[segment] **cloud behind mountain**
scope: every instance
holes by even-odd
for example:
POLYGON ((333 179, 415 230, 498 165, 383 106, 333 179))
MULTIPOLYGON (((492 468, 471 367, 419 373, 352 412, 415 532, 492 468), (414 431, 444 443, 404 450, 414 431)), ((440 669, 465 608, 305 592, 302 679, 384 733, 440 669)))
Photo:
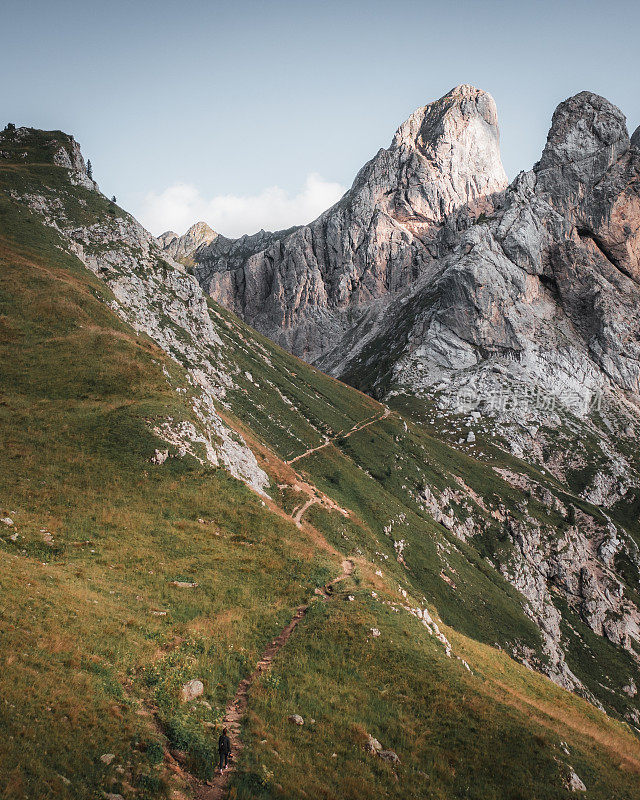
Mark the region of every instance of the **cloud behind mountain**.
POLYGON ((206 196, 192 183, 177 183, 158 193, 150 192, 144 198, 139 217, 144 225, 156 235, 168 229, 182 232, 197 219, 205 220, 216 231, 226 236, 233 237, 261 230, 277 230, 310 222, 339 199, 347 189, 342 184, 326 180, 318 173, 309 173, 299 191, 291 194, 277 185, 266 187, 257 193, 245 195, 225 194, 206 196))

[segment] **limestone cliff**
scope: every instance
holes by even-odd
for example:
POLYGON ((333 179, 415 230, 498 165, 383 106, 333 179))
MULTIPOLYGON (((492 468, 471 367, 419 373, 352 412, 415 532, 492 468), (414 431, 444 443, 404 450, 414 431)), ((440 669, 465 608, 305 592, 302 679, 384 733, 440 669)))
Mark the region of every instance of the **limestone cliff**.
POLYGON ((436 259, 446 251, 448 238, 467 218, 490 212, 507 183, 500 159, 496 108, 491 96, 470 86, 460 86, 438 101, 418 109, 397 131, 389 148, 382 150, 362 168, 348 194, 311 224, 289 231, 245 237, 233 245, 217 241, 198 251, 196 273, 203 287, 217 300, 242 315, 250 323, 306 360, 324 362, 336 345, 349 352, 346 342, 359 341, 371 316, 380 316, 390 299, 429 271, 436 259))

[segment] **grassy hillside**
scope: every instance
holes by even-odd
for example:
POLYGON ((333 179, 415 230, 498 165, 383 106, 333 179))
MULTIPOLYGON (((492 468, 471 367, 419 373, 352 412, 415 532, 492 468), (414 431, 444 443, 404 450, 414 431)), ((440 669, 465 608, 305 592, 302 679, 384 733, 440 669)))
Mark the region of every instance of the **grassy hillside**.
MULTIPOLYGON (((124 214, 96 192, 69 183, 68 170, 52 165, 50 141, 67 146, 64 135, 54 132, 20 142, 28 157, 0 160, 0 513, 15 524, 0 524, 0 663, 4 664, 0 708, 0 798, 95 798, 108 791, 129 798, 190 797, 197 789, 191 779, 211 776, 219 723, 229 699, 300 603, 311 600, 310 610, 267 674, 250 690, 244 752, 229 791, 235 797, 559 798, 572 796, 565 786, 570 764, 587 784, 589 798, 637 798, 640 746, 628 727, 508 658, 512 648, 525 649, 544 662, 538 629, 523 611, 522 597, 483 556, 505 546, 489 506, 471 505, 473 516, 488 519, 482 542, 464 543, 430 516, 418 494, 425 483, 444 491, 460 476, 490 503, 516 503, 522 498, 486 464, 446 446, 398 409, 388 413, 377 402, 303 365, 214 304, 209 308, 233 383, 216 405, 223 419, 243 435, 272 480, 267 499, 223 471, 175 450, 163 464, 153 463, 154 452, 168 445, 151 432, 154 421, 168 419, 196 421, 184 368, 144 335, 138 335, 111 310, 111 290, 70 253, 62 238, 14 193, 55 196, 78 225, 108 225, 124 214), (356 572, 325 601, 313 592, 338 573, 343 556, 352 557, 356 572), (368 733, 399 755, 401 764, 391 765, 363 750, 368 733), (189 679, 203 680, 205 694, 195 702, 181 703, 180 688, 189 679), (441 631, 440 638, 409 610, 427 608, 441 631), (302 728, 287 722, 293 712, 305 716, 302 728)), ((613 668, 627 675, 626 656, 595 636, 613 668)), ((600 674, 586 663, 585 675, 600 674)))

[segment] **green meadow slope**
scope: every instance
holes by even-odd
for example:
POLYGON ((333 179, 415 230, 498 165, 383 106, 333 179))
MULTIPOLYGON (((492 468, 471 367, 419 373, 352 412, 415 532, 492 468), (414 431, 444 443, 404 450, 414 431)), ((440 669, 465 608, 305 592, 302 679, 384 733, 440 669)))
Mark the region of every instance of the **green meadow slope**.
MULTIPOLYGON (((4 135, 0 165, 0 513, 14 524, 0 524, 0 660, 2 664, 0 798, 95 798, 111 792, 129 798, 192 797, 212 773, 217 737, 226 704, 301 602, 311 608, 266 674, 251 687, 242 735, 246 746, 229 787, 230 798, 559 798, 575 796, 567 785, 573 770, 582 778, 588 798, 639 798, 640 741, 623 718, 638 704, 620 689, 637 668, 632 655, 593 633, 571 608, 564 609, 566 659, 585 691, 605 707, 608 714, 516 660, 549 671, 549 653, 524 598, 497 567, 511 558, 502 506, 558 526, 567 523, 532 491, 513 487, 494 467, 528 475, 534 485, 561 492, 549 477, 487 445, 484 460, 452 447, 402 398, 390 409, 295 359, 208 300, 211 345, 167 316, 177 267, 140 253, 128 238, 132 219, 92 188, 72 182, 73 172, 53 162, 60 148, 72 154, 73 142, 62 133, 29 131, 17 140, 4 135), (138 308, 175 332, 171 346, 144 333, 123 306, 122 286, 158 279, 157 309, 138 308), (267 480, 261 491, 225 460, 226 431, 253 454, 267 480), (475 520, 476 533, 463 540, 452 525, 436 521, 423 493, 426 485, 435 497, 451 494, 449 508, 475 520), (221 381, 210 416, 203 416, 193 352, 207 352, 221 381), (342 558, 352 559, 355 570, 326 600, 314 591, 339 574, 342 558), (394 765, 365 752, 368 734, 399 755, 394 765), (181 687, 192 678, 204 682, 204 694, 194 702, 181 702, 181 687), (136 273, 128 277, 116 256, 126 250, 136 273), (175 436, 185 425, 202 437, 181 443, 175 436), (305 718, 302 728, 287 721, 294 712, 305 718), (224 426, 207 431, 212 418, 224 426)), ((598 515, 598 510, 582 502, 578 513, 598 515)))

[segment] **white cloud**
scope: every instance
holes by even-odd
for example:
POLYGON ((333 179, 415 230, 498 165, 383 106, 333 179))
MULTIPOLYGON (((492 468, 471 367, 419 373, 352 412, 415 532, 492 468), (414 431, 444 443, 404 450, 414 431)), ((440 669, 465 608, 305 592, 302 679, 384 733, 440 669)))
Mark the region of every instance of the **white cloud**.
POLYGON ((338 183, 326 181, 316 173, 310 173, 299 193, 292 195, 277 186, 268 187, 254 195, 219 195, 206 199, 193 184, 177 184, 169 187, 160 193, 147 193, 138 217, 142 224, 156 235, 169 229, 181 234, 195 222, 203 220, 219 233, 229 237, 236 237, 246 233, 254 233, 260 229, 276 230, 310 222, 339 199, 346 189, 338 183))

